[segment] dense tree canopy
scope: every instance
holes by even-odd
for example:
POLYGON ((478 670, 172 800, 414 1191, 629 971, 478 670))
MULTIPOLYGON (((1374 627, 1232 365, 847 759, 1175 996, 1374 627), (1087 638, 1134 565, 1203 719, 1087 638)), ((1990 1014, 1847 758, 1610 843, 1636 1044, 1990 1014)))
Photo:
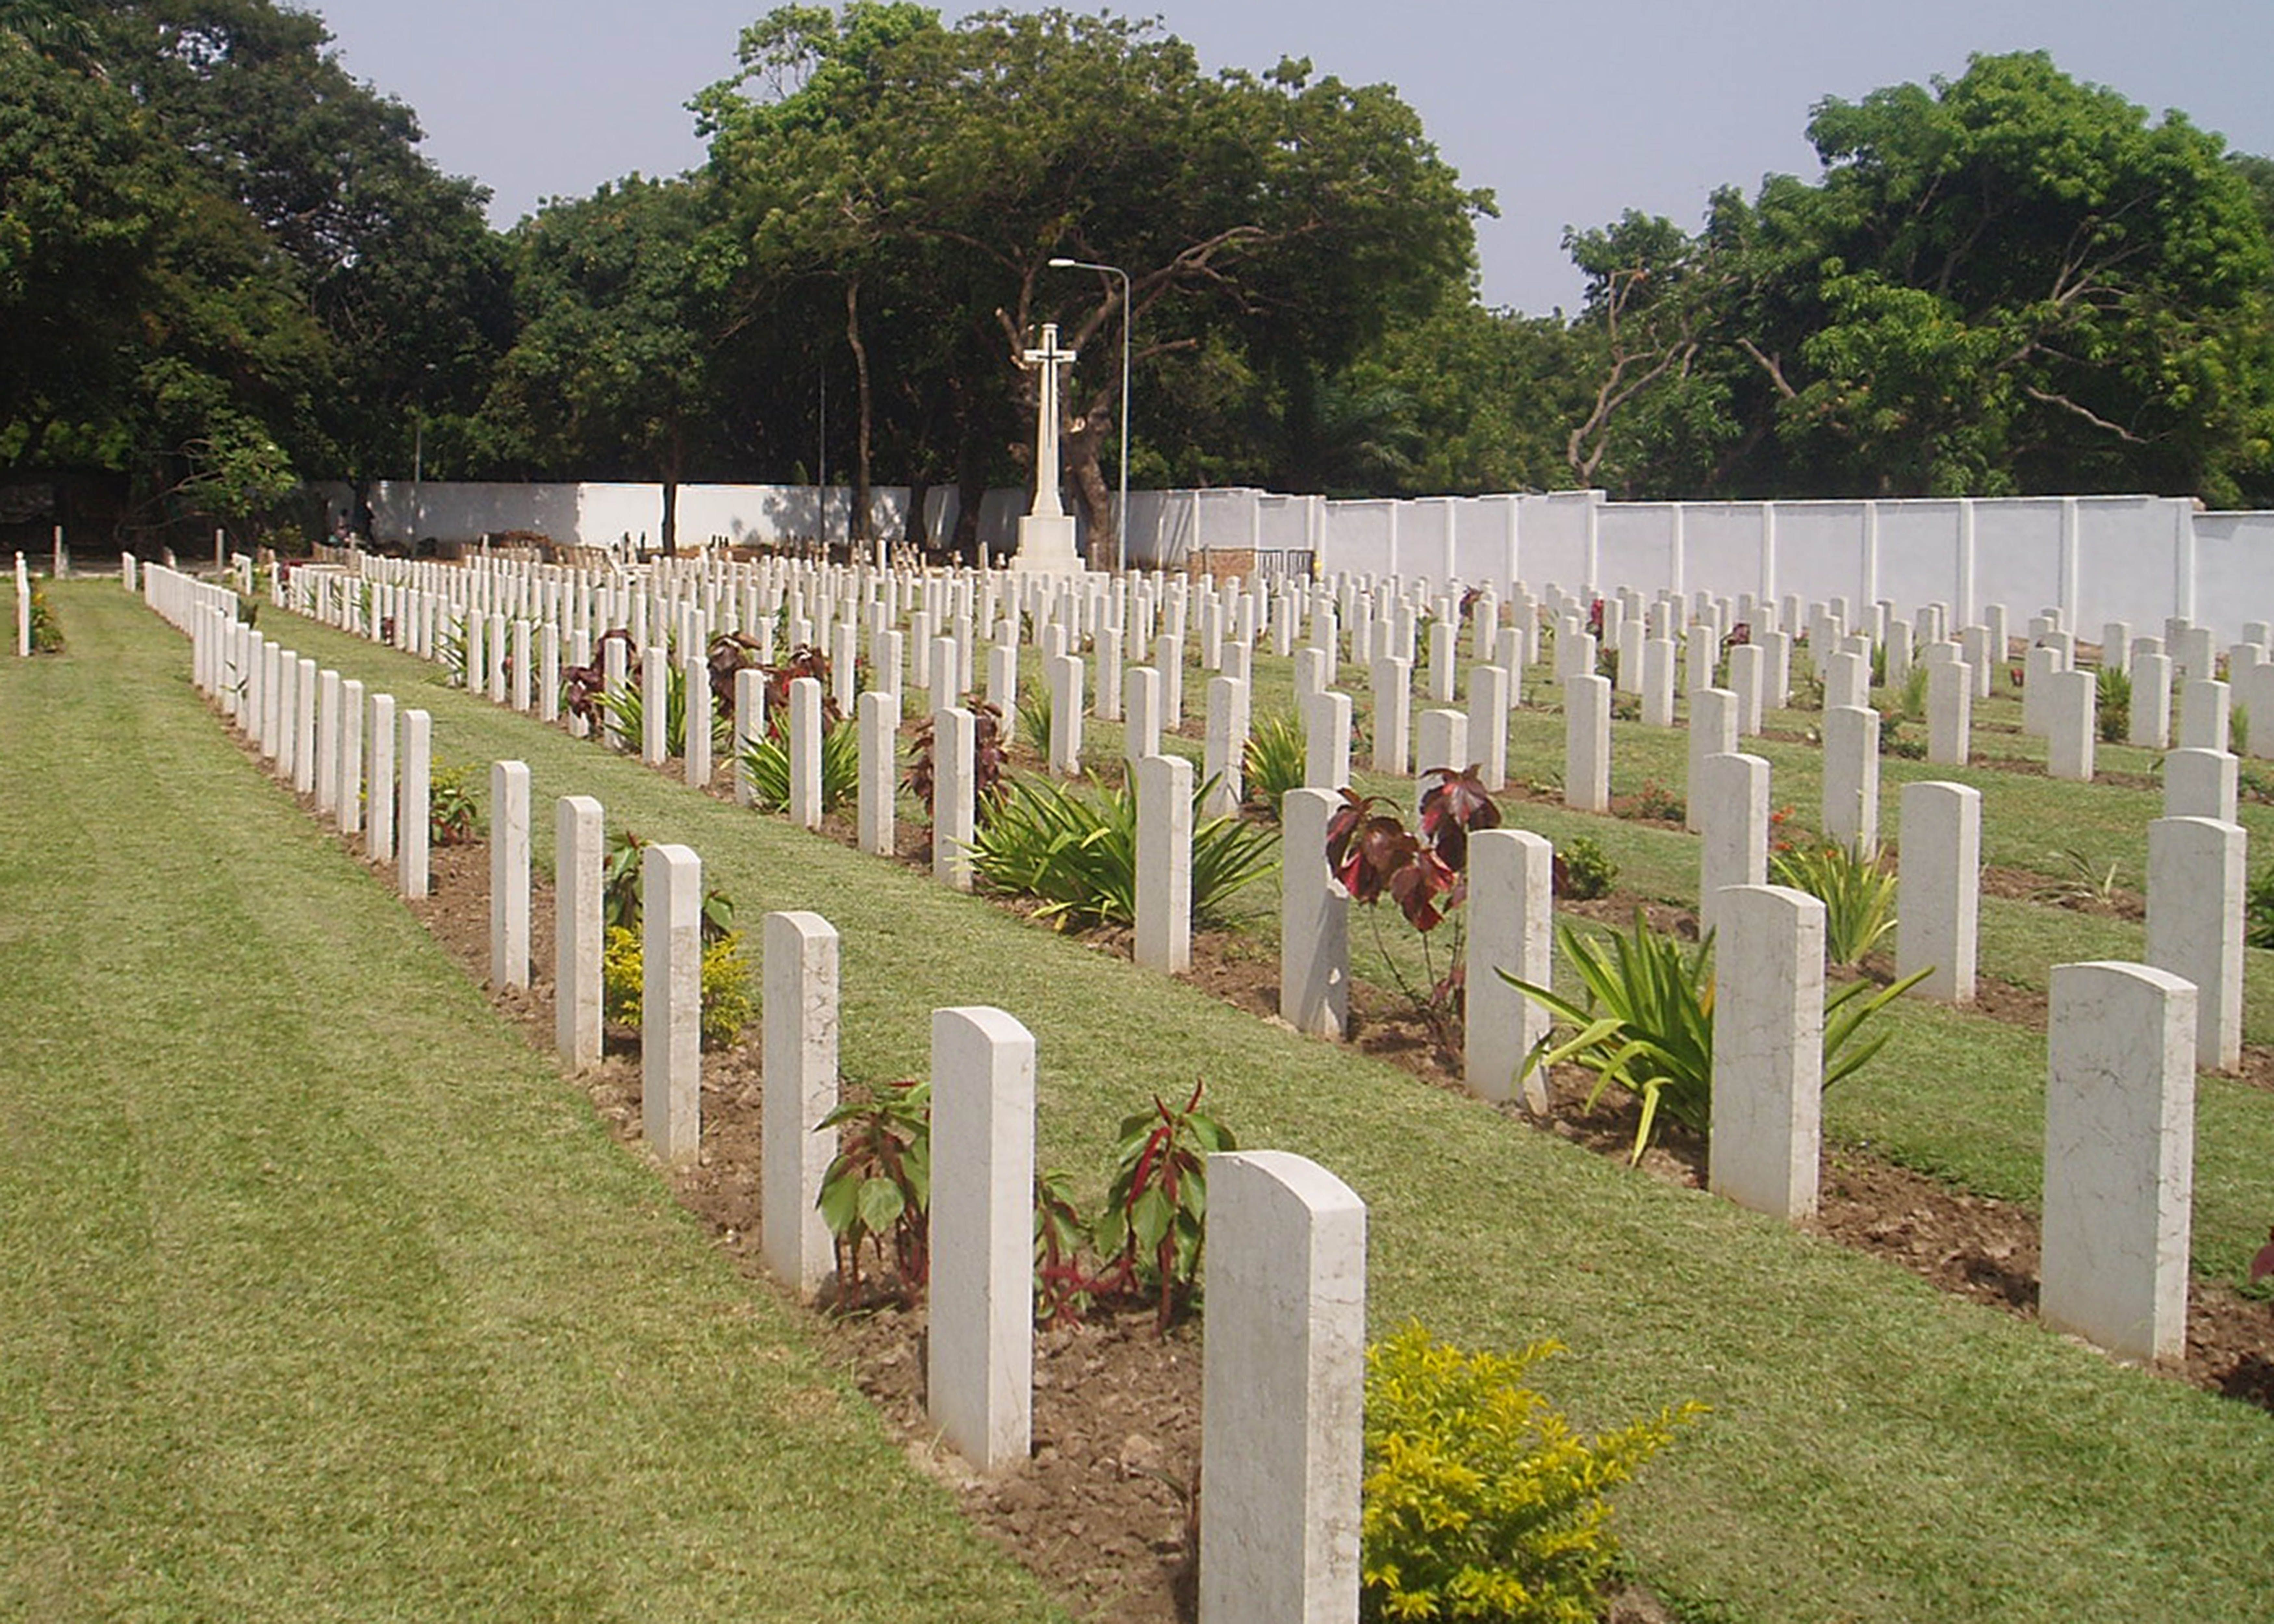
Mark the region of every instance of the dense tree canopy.
POLYGON ((150 4, 11 0, 0 12, 0 303, 12 342, 30 335, 32 362, 0 387, 0 459, 20 465, 77 464, 132 472, 158 513, 180 501, 222 517, 249 517, 303 476, 376 477, 400 465, 420 414, 470 411, 511 323, 504 258, 481 215, 482 190, 441 176, 417 153, 418 128, 410 110, 352 79, 336 63, 319 19, 261 0, 154 0, 150 4))
POLYGON ((1575 444, 1574 467, 1628 488, 1669 492, 1852 495, 2124 490, 2196 492, 2225 501, 2266 492, 2274 466, 2274 364, 2267 297, 2274 264, 2252 175, 2177 113, 2156 121, 2111 91, 2070 80, 2041 54, 1977 57, 1962 78, 1819 103, 1809 129, 1825 169, 1819 184, 1772 177, 1751 202, 1732 190, 1717 193, 1698 237, 1639 216, 1572 238, 1575 258, 1591 277, 1588 312, 1611 411, 1575 444))
POLYGON ((1111 456, 1129 417, 1132 480, 1384 495, 1595 484, 1630 496, 1803 496, 2138 490, 2274 505, 2274 162, 2063 74, 2042 54, 1977 57, 1961 77, 1818 103, 1808 126, 1822 169, 1713 194, 1696 230, 1636 212, 1565 237, 1587 291, 1576 314, 1528 317, 1477 302, 1472 222, 1492 200, 1464 186, 1395 91, 1315 75, 1307 61, 1213 73, 1156 24, 1055 11, 943 18, 907 0, 777 7, 745 30, 732 71, 689 102, 710 153, 695 175, 618 181, 493 233, 480 188, 430 165, 411 110, 345 74, 318 17, 271 0, 0 0, 0 469, 110 469, 133 477, 146 521, 189 513, 251 523, 305 477, 367 481, 424 466, 445 477, 804 480, 829 475, 978 490, 1028 479, 1035 380, 1021 355, 1046 320, 1081 355, 1065 401, 1066 483, 1102 554, 1112 547, 1111 456), (1135 363, 1134 403, 1119 398, 1124 339, 1135 363))
POLYGON ((1038 322, 1052 319, 1085 357, 1066 440, 1069 479, 1097 538, 1111 538, 1098 452, 1116 412, 1121 323, 1131 320, 1151 410, 1175 422, 1187 396, 1231 398, 1235 410, 1275 418, 1275 435, 1243 434, 1254 477, 1302 462, 1315 435, 1318 384, 1354 361, 1399 312, 1420 313, 1467 284, 1473 257, 1470 215, 1490 199, 1461 188, 1393 92, 1312 79, 1307 64, 1284 63, 1270 76, 1201 73, 1190 47, 1148 24, 1064 12, 985 13, 948 26, 928 7, 862 1, 839 12, 806 5, 779 8, 743 35, 740 71, 695 102, 712 143, 710 172, 748 243, 747 297, 764 304, 802 281, 839 289, 858 396, 856 458, 864 481, 876 432, 916 468, 952 469, 967 485, 1003 476, 1031 409, 1032 380, 1019 360, 1038 322), (906 412, 905 380, 947 400, 946 413, 906 412), (1117 266, 1130 274, 1128 311, 1119 277, 1051 267, 1053 258, 1117 266))

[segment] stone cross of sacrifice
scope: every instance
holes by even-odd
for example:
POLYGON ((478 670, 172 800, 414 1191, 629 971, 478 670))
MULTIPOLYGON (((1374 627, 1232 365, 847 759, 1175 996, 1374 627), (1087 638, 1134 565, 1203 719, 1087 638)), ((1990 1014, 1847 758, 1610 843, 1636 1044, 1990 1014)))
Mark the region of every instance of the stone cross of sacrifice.
POLYGON ((1064 512, 1059 492, 1060 477, 1059 437, 1060 429, 1059 368, 1073 364, 1079 352, 1058 347, 1058 330, 1055 322, 1042 325, 1039 348, 1023 351, 1020 357, 1028 365, 1040 369, 1035 465, 1035 489, 1029 514, 1040 516, 1060 516, 1064 512))

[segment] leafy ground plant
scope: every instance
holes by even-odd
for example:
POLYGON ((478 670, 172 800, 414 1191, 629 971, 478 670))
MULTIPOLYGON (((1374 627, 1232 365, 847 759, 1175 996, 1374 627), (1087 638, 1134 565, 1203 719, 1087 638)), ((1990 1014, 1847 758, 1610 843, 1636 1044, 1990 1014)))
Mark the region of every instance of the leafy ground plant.
POLYGON ((2248 945, 2260 948, 2274 948, 2274 865, 2270 865, 2248 883, 2245 900, 2245 920, 2246 939, 2248 945))
POLYGON ((1583 834, 1557 844, 1553 860, 1555 894, 1573 900, 1592 900, 1606 896, 1615 887, 1618 866, 1597 839, 1583 834))
POLYGON ((889 1256, 905 1294, 920 1296, 928 1279, 928 1224, 930 1181, 930 1084, 924 1079, 902 1079, 845 1101, 818 1124, 839 1134, 839 1150, 824 1176, 817 1205, 834 1238, 845 1301, 859 1297, 862 1248, 869 1247, 880 1268, 889 1256))
POLYGON ((2099 668, 2096 679, 2097 731, 2101 742, 2121 743, 2127 739, 2133 690, 2129 673, 2120 667, 2106 664, 2099 668))
MULTIPOLYGON (((999 805, 1005 793, 1006 756, 1002 740, 1000 708, 989 702, 973 702, 966 707, 972 712, 975 724, 974 771, 975 822, 983 829, 999 805)), ((926 716, 913 730, 909 764, 903 784, 925 808, 927 817, 937 819, 933 804, 937 776, 934 719, 926 716)))
POLYGON ((1877 849, 1852 849, 1833 841, 1775 852, 1768 864, 1773 882, 1807 892, 1824 903, 1826 962, 1841 966, 1858 965, 1897 924, 1895 906, 1899 879, 1877 849))
MULTIPOLYGON (((1500 971, 1502 979, 1551 1011, 1564 1038, 1559 1044, 1554 1034, 1527 1057, 1523 1073, 1569 1061, 1596 1075, 1586 1105, 1592 1109, 1613 1083, 1638 1096, 1641 1110, 1630 1160, 1638 1162, 1654 1138, 1661 1114, 1704 1138, 1711 1130, 1715 983, 1711 936, 1693 947, 1651 927, 1639 909, 1629 932, 1608 936, 1608 951, 1594 936, 1566 921, 1556 931, 1562 953, 1585 991, 1577 1002, 1500 971)), ((1822 1086, 1827 1089, 1869 1062, 1887 1040, 1886 1033, 1856 1041, 1864 1023, 1924 977, 1924 970, 1885 987, 1857 979, 1828 990, 1824 1007, 1822 1086)))
POLYGON ((2048 853, 2053 866, 2052 876, 2032 889, 2029 899, 2071 908, 2105 907, 2113 905, 2119 887, 2120 864, 2113 860, 2103 866, 2081 850, 2069 848, 2048 853))
MULTIPOLYGON (((769 812, 787 808, 790 799, 790 763, 786 729, 775 726, 778 712, 770 712, 768 730, 744 748, 737 759, 749 776, 754 803, 769 812)), ((824 727, 820 748, 821 809, 827 814, 852 801, 859 791, 858 729, 851 721, 840 721, 824 727)))
MULTIPOLYGON (((1372 908, 1387 895, 1420 936, 1429 985, 1426 992, 1404 983, 1396 954, 1382 953, 1409 1001, 1445 1041, 1451 1041, 1451 1016, 1460 999, 1464 957, 1457 944, 1448 955, 1448 969, 1439 974, 1431 946, 1432 934, 1466 898, 1465 868, 1470 832, 1499 826, 1500 810, 1473 770, 1434 770, 1426 775, 1417 824, 1410 831, 1391 801, 1344 788, 1344 803, 1329 821, 1325 851, 1330 870, 1354 901, 1372 908)), ((1374 929, 1381 929, 1381 913, 1374 910, 1374 929)))
MULTIPOLYGON (((741 935, 731 931, 705 941, 700 969, 702 1046, 709 1051, 732 1047, 758 1013, 752 992, 750 967, 742 952, 741 935)), ((608 1019, 624 1025, 637 1025, 642 1018, 644 987, 643 944, 637 931, 611 927, 604 933, 602 969, 604 1009, 608 1019)))
POLYGON ((481 809, 474 789, 477 769, 472 763, 436 763, 431 768, 429 785, 429 816, 430 840, 437 846, 463 845, 476 839, 480 831, 481 809))
POLYGON ((65 646, 64 634, 43 588, 34 581, 29 588, 29 618, 30 648, 34 654, 63 652, 65 646))
POLYGON ((1563 1350, 1558 1342, 1539 1342, 1515 1354, 1468 1353, 1437 1341, 1418 1323, 1367 1350, 1360 1613, 1366 1620, 1520 1620, 1552 1624, 1586 1624, 1600 1616, 1602 1593, 1618 1560, 1608 1492, 1624 1483, 1704 1407, 1687 1403, 1587 1440, 1526 1380, 1534 1364, 1563 1350))
POLYGON ((1262 804, 1276 821, 1281 815, 1284 794, 1290 790, 1304 786, 1307 748, 1304 731, 1296 717, 1273 711, 1253 720, 1243 760, 1243 782, 1247 797, 1262 804))
MULTIPOLYGON (((636 932, 643 916, 644 855, 650 842, 632 830, 621 827, 611 835, 602 866, 602 912, 604 927, 636 932)), ((715 944, 733 930, 734 904, 721 889, 707 890, 703 903, 701 929, 705 944, 715 944)))
POLYGON ((1115 1170, 1095 1237, 1105 1267, 1100 1282, 1114 1291, 1149 1294, 1156 1303, 1156 1327, 1163 1334, 1198 1302, 1207 1206, 1205 1163, 1209 1154, 1239 1148, 1228 1128, 1199 1108, 1203 1086, 1198 1082, 1181 1109, 1172 1108, 1156 1095, 1151 1109, 1129 1116, 1121 1124, 1115 1155, 1115 1170))
MULTIPOLYGON (((1007 780, 993 815, 977 829, 970 856, 975 878, 993 891, 1036 898, 1042 905, 1037 916, 1070 929, 1134 923, 1137 854, 1137 796, 1127 787, 1077 792, 1047 778, 1018 777, 1007 780)), ((1195 925, 1221 922, 1230 896, 1272 871, 1277 838, 1270 830, 1230 816, 1202 818, 1196 812, 1212 781, 1196 789, 1191 854, 1192 914, 1195 925)))

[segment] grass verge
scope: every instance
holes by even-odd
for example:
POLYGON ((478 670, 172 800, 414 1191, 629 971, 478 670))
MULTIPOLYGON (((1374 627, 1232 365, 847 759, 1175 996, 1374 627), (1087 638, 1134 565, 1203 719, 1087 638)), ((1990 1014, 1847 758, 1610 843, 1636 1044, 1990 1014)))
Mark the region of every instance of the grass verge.
MULTIPOLYGON (((619 757, 432 683, 432 667, 282 616, 302 648, 435 711, 439 747, 463 759, 530 761, 540 798, 586 792, 651 836, 690 843, 744 910, 813 907, 844 932, 844 1064, 856 1077, 920 1071, 929 1011, 940 1004, 997 1003, 1037 1034, 1042 1160, 1075 1166, 1103 1162, 1118 1117, 1151 1090, 1185 1091, 1197 1074, 1243 1142, 1310 1154, 1346 1178, 1371 1205, 1370 1314, 1377 1334, 1418 1317, 1445 1337, 1502 1348, 1554 1335, 1574 1350, 1555 1369, 1555 1397, 1596 1425, 1673 1400, 1703 1399, 1715 1413, 1653 1465, 1623 1519, 1645 1579, 1704 1618, 1761 1620, 2073 1620, 2270 1616, 2264 1553, 2274 1542, 2274 1418, 2138 1373, 1997 1312, 1947 1299, 1906 1274, 1695 1193, 1668 1189, 1344 1049, 1296 1040, 1183 986, 1032 928, 900 868, 689 792, 619 757)), ((1984 1089, 2018 1093, 2002 1074, 1984 1089)))
POLYGON ((59 586, 69 657, 0 664, 0 1050, 10 1056, 0 1122, 0 1616, 67 1619, 1038 1620, 1055 1616, 1022 1571, 970 1532, 946 1492, 909 1467, 848 1380, 817 1358, 793 1308, 738 1278, 649 1170, 606 1138, 584 1097, 505 1026, 395 900, 245 762, 187 689, 183 645, 113 583, 59 586))

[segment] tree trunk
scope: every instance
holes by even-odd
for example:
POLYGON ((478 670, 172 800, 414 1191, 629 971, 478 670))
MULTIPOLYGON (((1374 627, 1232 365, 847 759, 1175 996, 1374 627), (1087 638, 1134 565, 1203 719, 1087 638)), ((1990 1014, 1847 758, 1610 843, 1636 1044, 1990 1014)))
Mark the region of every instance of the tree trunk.
POLYGON ((870 500, 872 417, 872 394, 866 348, 862 337, 858 306, 860 281, 857 276, 848 280, 846 287, 847 336, 855 361, 858 404, 855 469, 848 552, 857 553, 858 545, 871 538, 870 500))
POLYGON ((926 508, 932 483, 928 477, 918 475, 912 481, 907 508, 904 519, 902 536, 902 545, 920 559, 930 549, 926 508))
POLYGON ((1117 559, 1116 515, 1112 490, 1103 478, 1099 452, 1111 421, 1101 404, 1066 425, 1061 432, 1061 464, 1063 478, 1085 520, 1088 568, 1111 571, 1117 559))
POLYGON ((674 424, 671 431, 662 490, 662 508, 660 535, 662 550, 665 557, 676 557, 676 496, 682 462, 683 438, 678 425, 674 424))
POLYGON ((988 489, 980 447, 968 435, 959 454, 957 518, 953 536, 952 552, 954 561, 975 567, 983 561, 979 527, 981 510, 988 489))

